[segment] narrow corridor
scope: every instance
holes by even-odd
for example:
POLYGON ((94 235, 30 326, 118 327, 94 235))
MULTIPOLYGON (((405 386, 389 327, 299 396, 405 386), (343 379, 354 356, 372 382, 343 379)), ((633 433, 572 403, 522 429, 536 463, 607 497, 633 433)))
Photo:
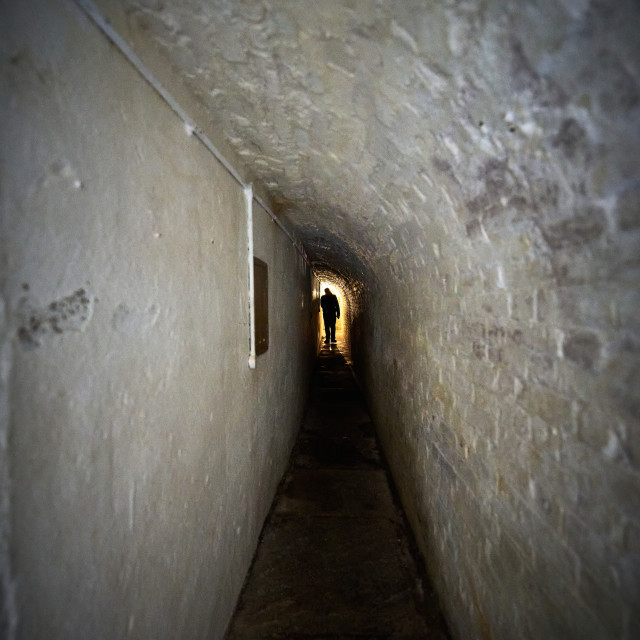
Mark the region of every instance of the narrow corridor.
POLYGON ((450 637, 454 640, 639 640, 640 636, 640 25, 639 0, 468 0, 384 2, 380 0, 19 0, 0 7, 0 640, 222 640, 450 637), (326 285, 339 297, 338 352, 318 349, 324 328, 320 300, 326 285), (448 628, 442 628, 414 562, 423 560, 448 628))
POLYGON ((314 374, 309 402, 300 435, 292 455, 292 463, 281 485, 262 533, 256 556, 227 636, 228 640, 347 638, 444 640, 448 638, 434 594, 419 566, 403 513, 390 488, 389 477, 376 440, 372 423, 341 348, 325 346, 321 351, 314 374))

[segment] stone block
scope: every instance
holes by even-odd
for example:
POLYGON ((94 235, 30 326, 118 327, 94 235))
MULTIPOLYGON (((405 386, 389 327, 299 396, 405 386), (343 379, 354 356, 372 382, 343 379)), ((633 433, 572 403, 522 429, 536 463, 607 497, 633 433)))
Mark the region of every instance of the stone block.
POLYGON ((568 425, 572 424, 572 405, 570 400, 550 389, 531 385, 527 385, 518 399, 518 403, 528 413, 533 416, 537 416, 550 427, 554 426, 558 428, 563 425, 568 425))

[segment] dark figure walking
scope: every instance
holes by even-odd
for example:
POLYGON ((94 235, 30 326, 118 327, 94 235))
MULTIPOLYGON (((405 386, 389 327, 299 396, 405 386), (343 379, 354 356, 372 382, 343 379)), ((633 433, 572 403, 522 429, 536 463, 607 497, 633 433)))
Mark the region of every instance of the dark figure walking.
POLYGON ((329 288, 325 288, 325 294, 321 298, 321 306, 325 329, 325 344, 337 342, 335 338, 335 331, 336 319, 340 317, 340 309, 338 300, 336 296, 332 294, 329 288))

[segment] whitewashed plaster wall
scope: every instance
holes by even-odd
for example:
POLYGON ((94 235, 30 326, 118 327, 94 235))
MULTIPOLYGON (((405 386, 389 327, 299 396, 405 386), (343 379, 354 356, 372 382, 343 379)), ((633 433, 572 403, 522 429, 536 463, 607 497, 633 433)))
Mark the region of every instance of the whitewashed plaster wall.
POLYGON ((301 419, 316 327, 311 307, 311 274, 293 246, 259 206, 255 206, 256 254, 270 265, 271 347, 249 371, 247 231, 242 189, 148 85, 72 2, 31 0, 3 7, 0 41, 3 62, 1 172, 2 187, 1 378, 2 409, 0 426, 3 608, 1 634, 8 638, 220 638, 228 622, 301 419))

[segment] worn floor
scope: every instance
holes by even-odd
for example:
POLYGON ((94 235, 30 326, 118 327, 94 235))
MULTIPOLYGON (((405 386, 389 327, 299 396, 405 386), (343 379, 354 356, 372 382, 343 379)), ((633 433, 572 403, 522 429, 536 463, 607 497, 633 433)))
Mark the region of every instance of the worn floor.
POLYGON ((345 640, 354 638, 376 640, 444 640, 448 638, 434 595, 415 558, 404 517, 390 489, 387 472, 377 444, 372 424, 350 370, 339 347, 324 347, 319 356, 305 419, 288 471, 277 495, 263 531, 257 553, 227 635, 227 640, 345 640))

